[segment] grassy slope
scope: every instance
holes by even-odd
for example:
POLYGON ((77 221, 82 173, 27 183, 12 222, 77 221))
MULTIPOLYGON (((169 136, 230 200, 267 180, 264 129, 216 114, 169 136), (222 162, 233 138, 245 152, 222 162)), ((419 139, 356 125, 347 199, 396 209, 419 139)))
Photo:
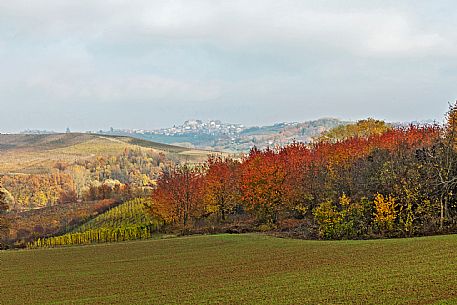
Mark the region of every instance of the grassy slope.
POLYGON ((195 161, 200 161, 205 159, 209 151, 190 150, 185 148, 125 137, 111 136, 91 134, 75 134, 27 135, 0 135, 0 174, 5 173, 44 173, 49 172, 53 165, 58 161, 73 162, 77 160, 92 158, 96 156, 105 156, 121 154, 125 148, 135 148, 139 147, 165 153, 169 157, 173 157, 184 160, 195 161))
POLYGON ((2 304, 30 304, 34 303, 55 304, 291 304, 425 304, 447 300, 449 304, 457 301, 457 272, 457 236, 445 236, 409 239, 366 241, 336 241, 330 242, 281 239, 260 235, 235 235, 197 236, 173 239, 155 240, 38 250, 0 252, 0 300, 2 304))

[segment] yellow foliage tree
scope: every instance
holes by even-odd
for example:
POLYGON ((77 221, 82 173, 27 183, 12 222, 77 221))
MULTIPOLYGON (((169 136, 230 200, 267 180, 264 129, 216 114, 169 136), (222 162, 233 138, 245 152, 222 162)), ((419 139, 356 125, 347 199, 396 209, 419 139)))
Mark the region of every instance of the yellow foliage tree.
POLYGON ((374 202, 375 209, 374 218, 375 223, 379 226, 380 230, 389 231, 393 229, 394 222, 396 218, 396 213, 395 209, 396 205, 394 197, 390 195, 385 197, 381 194, 378 193, 375 197, 374 202))
POLYGON ((350 197, 343 193, 339 198, 340 209, 330 200, 325 201, 313 210, 313 214, 319 225, 321 237, 328 238, 348 238, 354 234, 354 222, 351 218, 356 209, 360 209, 360 206, 352 203, 350 197))
POLYGON ((392 129, 392 126, 385 122, 380 120, 377 120, 370 118, 358 121, 354 124, 343 125, 334 128, 324 133, 317 139, 318 141, 335 143, 333 142, 343 141, 347 139, 356 137, 361 138, 367 138, 373 135, 379 135, 384 133, 392 129))
POLYGON ((45 193, 41 191, 39 191, 39 192, 35 194, 34 199, 35 202, 38 207, 43 207, 47 205, 48 201, 48 199, 45 193))

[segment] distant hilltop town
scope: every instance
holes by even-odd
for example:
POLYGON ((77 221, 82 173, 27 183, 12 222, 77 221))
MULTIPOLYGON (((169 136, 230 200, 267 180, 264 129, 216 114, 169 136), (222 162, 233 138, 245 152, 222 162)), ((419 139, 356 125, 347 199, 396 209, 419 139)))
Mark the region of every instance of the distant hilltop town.
MULTIPOLYGON (((282 122, 267 126, 246 126, 242 124, 226 123, 219 120, 213 120, 205 121, 197 119, 187 120, 181 125, 153 130, 141 129, 119 129, 111 127, 107 130, 91 131, 86 131, 86 133, 91 133, 111 135, 126 136, 162 143, 202 149, 219 150, 238 152, 247 152, 254 146, 261 148, 271 147, 279 145, 285 145, 294 141, 305 142, 310 142, 313 138, 326 131, 337 126, 351 123, 333 118, 323 118, 315 120, 302 122, 282 122)), ((28 130, 21 132, 23 134, 53 134, 58 132, 46 130, 28 130)), ((68 126, 65 132, 71 132, 68 126)))
MULTIPOLYGON (((287 145, 294 141, 307 143, 311 141, 322 133, 340 125, 344 125, 354 123, 349 121, 344 121, 334 118, 322 118, 320 119, 302 122, 283 122, 265 126, 246 126, 242 124, 232 123, 226 123, 219 120, 211 120, 205 121, 198 119, 187 120, 181 125, 175 125, 171 127, 152 130, 142 129, 117 129, 112 127, 107 130, 91 131, 86 131, 86 133, 91 133, 111 135, 126 136, 167 144, 171 144, 194 148, 238 152, 247 152, 254 146, 260 148, 273 147, 279 145, 287 145)), ((429 120, 423 121, 389 123, 394 126, 407 126, 411 124, 434 124, 434 121, 429 120)), ((43 130, 32 130, 28 129, 21 132, 23 134, 55 134, 55 131, 43 130)), ((68 126, 65 132, 71 132, 68 126)))
POLYGON ((219 120, 211 120, 207 122, 203 122, 202 120, 187 120, 181 125, 155 130, 131 129, 124 129, 116 130, 112 129, 109 131, 114 132, 119 131, 127 133, 147 134, 160 135, 171 136, 175 136, 198 133, 210 135, 218 135, 222 134, 229 135, 233 135, 241 133, 245 129, 244 125, 240 124, 236 124, 224 123, 219 120))
POLYGON ((154 130, 134 129, 116 129, 112 128, 108 131, 99 131, 99 133, 114 135, 126 135, 142 139, 164 143, 205 149, 220 150, 238 152, 246 152, 254 146, 260 148, 264 148, 268 146, 285 145, 294 141, 309 142, 314 137, 325 131, 337 126, 349 123, 333 118, 324 118, 316 120, 303 122, 284 122, 266 126, 254 126, 248 127, 242 124, 226 123, 219 120, 210 120, 205 122, 201 120, 187 120, 181 125, 176 125, 172 127, 154 130))

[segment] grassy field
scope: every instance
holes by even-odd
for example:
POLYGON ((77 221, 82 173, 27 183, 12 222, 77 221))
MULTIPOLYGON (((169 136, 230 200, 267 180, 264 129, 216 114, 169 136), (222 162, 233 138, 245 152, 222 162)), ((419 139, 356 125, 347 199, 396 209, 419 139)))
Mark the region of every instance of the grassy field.
POLYGON ((247 234, 243 235, 224 235, 200 236, 50 249, 13 251, 0 252, 0 304, 7 304, 345 304, 457 304, 457 236, 447 236, 407 239, 367 241, 307 241, 276 238, 262 235, 247 234))

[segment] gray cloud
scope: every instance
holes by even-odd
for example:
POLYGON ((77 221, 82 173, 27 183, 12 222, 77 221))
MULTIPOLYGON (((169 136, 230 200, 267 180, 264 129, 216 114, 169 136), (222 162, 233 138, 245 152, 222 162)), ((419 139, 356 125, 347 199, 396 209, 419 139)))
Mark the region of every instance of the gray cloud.
POLYGON ((61 130, 68 125, 78 129, 97 129, 109 126, 150 128, 177 123, 189 117, 220 118, 228 121, 259 124, 288 120, 302 120, 325 116, 337 116, 350 119, 374 116, 392 120, 431 119, 440 118, 448 103, 457 96, 455 70, 457 55, 456 19, 457 5, 452 1, 304 1, 239 0, 233 1, 145 1, 88 1, 48 1, 5 1, 0 4, 0 106, 12 114, 2 119, 0 130, 9 131, 31 128, 52 128, 61 130))

